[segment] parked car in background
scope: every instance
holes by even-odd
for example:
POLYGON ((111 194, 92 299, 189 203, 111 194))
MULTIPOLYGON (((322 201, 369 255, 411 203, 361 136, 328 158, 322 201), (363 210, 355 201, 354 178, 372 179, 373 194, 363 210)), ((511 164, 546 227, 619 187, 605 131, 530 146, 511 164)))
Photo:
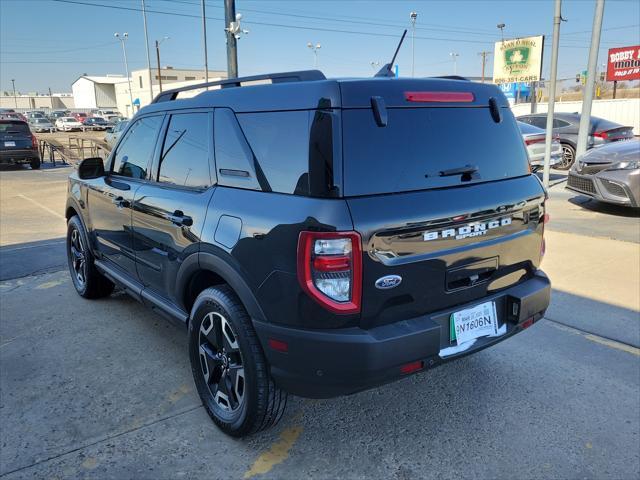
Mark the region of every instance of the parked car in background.
POLYGON ((83 125, 87 127, 91 127, 96 130, 106 130, 110 125, 104 118, 100 117, 87 117, 82 121, 83 125))
MULTIPOLYGON (((542 129, 526 123, 518 121, 517 123, 523 138, 528 154, 532 172, 536 172, 544 167, 546 132, 542 129)), ((551 145, 551 150, 550 165, 554 166, 561 161, 562 153, 562 147, 559 141, 559 138, 554 136, 551 145)))
POLYGON ((60 110, 55 110, 50 113, 48 117, 51 122, 55 123, 57 119, 63 117, 68 116, 66 111, 60 110))
POLYGON ((56 120, 55 124, 57 131, 67 131, 82 130, 83 124, 73 117, 61 117, 56 120))
POLYGON ((114 125, 113 127, 107 128, 107 132, 104 139, 107 144, 112 148, 113 148, 118 139, 130 121, 124 120, 114 125))
POLYGON ((37 132, 35 133, 44 132, 51 132, 55 130, 55 126, 46 118, 33 117, 28 120, 29 126, 32 132, 37 132))
POLYGON ((17 120, 25 122, 27 121, 26 117, 22 114, 17 112, 2 112, 4 113, 0 113, 0 119, 13 120, 17 120))
POLYGON ((45 112, 41 111, 30 111, 24 113, 24 116, 29 120, 33 118, 46 118, 45 112))
POLYGON ((612 143, 587 151, 584 155, 580 156, 569 172, 566 188, 594 198, 600 201, 639 208, 640 204, 640 140, 636 139, 628 141, 612 143))
POLYGON ((109 115, 115 115, 119 116, 120 115, 118 111, 111 109, 99 109, 95 111, 94 115, 98 116, 105 117, 109 115))
MULTIPOLYGON (((553 133, 558 135, 562 146, 562 158, 556 168, 567 170, 574 164, 580 119, 580 114, 572 113, 556 112, 554 116, 553 133)), ((596 117, 591 117, 587 147, 588 149, 611 142, 633 138, 633 128, 596 117)), ((518 120, 546 130, 547 113, 542 113, 518 116, 518 120)))
POLYGON ((11 119, 0 119, 0 164, 6 165, 15 164, 29 164, 32 169, 39 169, 41 164, 37 139, 30 130, 27 122, 21 120, 11 119))
POLYGON ((89 118, 89 115, 87 113, 83 112, 73 112, 70 116, 82 123, 85 119, 89 118))

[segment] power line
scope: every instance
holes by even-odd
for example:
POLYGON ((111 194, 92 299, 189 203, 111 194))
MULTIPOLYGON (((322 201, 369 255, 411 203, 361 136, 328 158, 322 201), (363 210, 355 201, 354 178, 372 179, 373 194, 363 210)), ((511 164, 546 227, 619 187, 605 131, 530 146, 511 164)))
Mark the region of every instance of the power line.
POLYGON ((0 51, 0 53, 7 54, 39 54, 62 53, 71 52, 75 51, 91 49, 100 48, 107 46, 111 46, 117 44, 117 42, 112 41, 104 43, 88 46, 69 49, 59 50, 50 50, 26 51, 0 51))

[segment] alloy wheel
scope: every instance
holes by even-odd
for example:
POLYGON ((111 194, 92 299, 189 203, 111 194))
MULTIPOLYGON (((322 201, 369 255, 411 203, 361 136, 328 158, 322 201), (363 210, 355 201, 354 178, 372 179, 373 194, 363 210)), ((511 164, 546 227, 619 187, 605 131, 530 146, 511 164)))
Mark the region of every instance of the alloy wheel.
POLYGON ((82 238, 78 229, 74 228, 71 233, 71 236, 69 244, 71 263, 77 281, 81 287, 84 287, 86 283, 86 252, 82 238))
POLYGON ((573 148, 567 145, 562 145, 562 153, 561 168, 565 169, 570 167, 573 163, 575 154, 573 148))
POLYGON ((199 350, 200 364, 204 380, 211 394, 215 405, 225 412, 236 412, 243 404, 245 393, 245 379, 243 362, 237 338, 230 324, 223 315, 217 312, 208 312, 201 323, 199 334, 199 350))

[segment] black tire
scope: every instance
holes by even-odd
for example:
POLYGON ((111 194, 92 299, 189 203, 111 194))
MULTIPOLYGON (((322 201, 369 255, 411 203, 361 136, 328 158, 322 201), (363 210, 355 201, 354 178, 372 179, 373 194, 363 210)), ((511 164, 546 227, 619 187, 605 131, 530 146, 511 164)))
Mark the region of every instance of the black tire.
POLYGON ((30 165, 32 170, 36 170, 40 169, 41 165, 41 161, 40 158, 35 158, 30 161, 30 165))
POLYGON ((574 162, 575 162, 576 152, 575 148, 571 145, 566 143, 562 143, 562 155, 560 161, 553 167, 559 170, 566 170, 570 169, 574 162))
POLYGON ((94 258, 90 250, 86 231, 81 220, 77 215, 70 217, 68 223, 66 247, 69 271, 75 288, 78 294, 83 297, 89 299, 95 299, 108 296, 114 291, 114 284, 97 270, 94 264, 94 258))
POLYGON ((276 424, 283 415, 287 401, 287 394, 276 386, 271 378, 265 357, 246 310, 232 289, 225 285, 205 289, 197 298, 192 309, 189 327, 189 351, 192 370, 197 390, 208 414, 220 429, 231 436, 240 437, 263 430, 276 424))

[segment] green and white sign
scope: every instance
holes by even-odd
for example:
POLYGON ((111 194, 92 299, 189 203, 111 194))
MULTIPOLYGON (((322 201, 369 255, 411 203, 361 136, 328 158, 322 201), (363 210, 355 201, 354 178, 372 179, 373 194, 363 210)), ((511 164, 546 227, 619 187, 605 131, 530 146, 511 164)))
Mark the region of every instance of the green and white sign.
POLYGON ((498 84, 519 82, 535 82, 541 80, 542 62, 544 36, 529 37, 507 40, 495 43, 494 52, 494 71, 493 73, 494 83, 498 84))

